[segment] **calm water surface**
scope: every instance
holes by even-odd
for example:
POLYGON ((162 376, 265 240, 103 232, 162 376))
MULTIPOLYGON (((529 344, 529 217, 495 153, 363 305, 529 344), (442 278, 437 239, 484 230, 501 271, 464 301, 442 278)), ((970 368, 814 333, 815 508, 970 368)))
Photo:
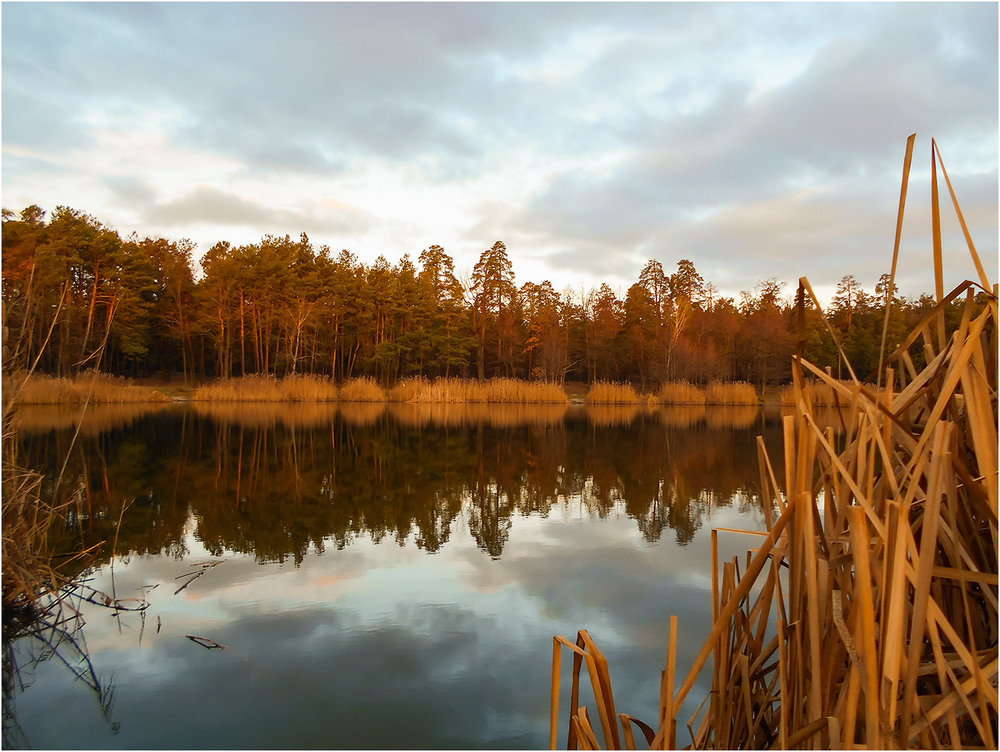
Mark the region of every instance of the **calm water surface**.
MULTIPOLYGON (((307 748, 547 748, 552 636, 588 629, 609 660, 617 707, 655 725, 660 672, 665 662, 669 616, 679 615, 678 665, 686 672, 710 625, 710 530, 714 527, 765 529, 757 491, 756 436, 780 447, 780 425, 755 409, 585 410, 581 408, 241 406, 233 407, 170 406, 152 413, 135 408, 89 410, 73 445, 77 411, 24 408, 18 417, 24 462, 46 473, 46 492, 75 494, 80 504, 60 534, 66 550, 107 540, 87 584, 119 598, 146 598, 146 612, 118 612, 83 602, 85 625, 79 631, 96 674, 110 695, 109 708, 55 656, 46 658, 32 641, 20 640, 4 660, 22 673, 4 699, 14 716, 6 737, 20 747, 129 749, 307 748)), ((744 555, 754 537, 720 532, 721 556, 744 555)), ((685 719, 705 697, 706 686, 692 690, 685 719)), ((568 692, 561 713, 560 743, 564 743, 568 692)))

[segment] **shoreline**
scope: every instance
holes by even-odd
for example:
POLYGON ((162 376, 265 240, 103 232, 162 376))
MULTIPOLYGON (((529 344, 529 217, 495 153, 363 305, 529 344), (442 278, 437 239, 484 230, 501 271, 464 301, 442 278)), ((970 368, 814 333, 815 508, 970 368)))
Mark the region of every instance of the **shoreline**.
MULTIPOLYGON (((639 392, 624 384, 631 393, 629 397, 606 400, 587 400, 588 393, 593 386, 583 382, 567 382, 561 386, 518 379, 503 379, 508 393, 475 396, 471 399, 455 395, 445 399, 393 394, 405 381, 387 391, 366 378, 351 381, 366 383, 373 391, 359 398, 340 394, 344 386, 326 382, 336 395, 311 396, 307 394, 286 395, 277 393, 264 396, 240 388, 241 377, 192 383, 169 377, 106 377, 106 381, 113 386, 113 394, 101 394, 104 390, 91 388, 84 374, 71 379, 59 379, 45 375, 35 375, 27 384, 60 384, 60 389, 49 389, 43 394, 17 399, 15 405, 82 405, 89 389, 91 404, 166 403, 182 404, 197 403, 345 403, 508 404, 564 404, 573 406, 704 407, 781 407, 783 393, 791 387, 784 385, 767 386, 755 402, 715 402, 709 396, 708 385, 692 386, 704 398, 693 401, 674 401, 661 399, 655 391, 639 392), (525 392, 542 387, 548 390, 545 398, 524 397, 525 392), (220 389, 225 391, 223 396, 206 396, 220 389), (560 393, 551 399, 553 390, 560 393), (200 389, 204 396, 196 396, 200 389)), ((452 379, 457 385, 480 390, 492 380, 452 379)), ((4 391, 14 388, 13 376, 4 376, 4 391)), ((741 382, 716 382, 726 386, 741 382)), ((262 378, 249 375, 246 380, 262 378)), ((280 388, 281 380, 272 380, 280 388)))

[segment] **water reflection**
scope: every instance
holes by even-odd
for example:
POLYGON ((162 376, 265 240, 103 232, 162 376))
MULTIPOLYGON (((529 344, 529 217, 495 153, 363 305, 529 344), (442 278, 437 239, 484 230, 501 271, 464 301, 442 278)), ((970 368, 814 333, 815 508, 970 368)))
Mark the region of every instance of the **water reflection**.
MULTIPOLYGON (((629 414, 560 407, 526 407, 363 405, 360 412, 333 406, 172 407, 72 441, 72 429, 39 425, 21 431, 22 460, 46 473, 46 493, 73 494, 78 501, 61 534, 66 550, 103 539, 105 563, 87 578, 93 587, 121 594, 145 593, 153 601, 146 630, 137 613, 115 622, 87 603, 87 641, 101 674, 116 679, 115 736, 71 676, 42 675, 17 706, 29 742, 45 748, 540 748, 546 744, 551 636, 587 627, 612 662, 620 708, 654 721, 668 617, 681 616, 677 665, 689 666, 711 621, 708 525, 763 527, 755 494, 757 434, 775 444, 781 426, 757 413, 638 409, 629 414), (207 651, 186 636, 201 636, 226 648, 207 651), (199 566, 221 562, 194 581, 199 566), (54 486, 68 451, 70 456, 58 488, 54 486)), ((746 551, 747 543, 722 536, 722 560, 746 551)))
POLYGON ((76 429, 79 424, 81 435, 93 435, 105 431, 126 426, 141 416, 154 414, 169 408, 167 403, 133 403, 111 404, 104 403, 85 406, 49 405, 51 404, 21 406, 13 412, 10 419, 12 427, 19 431, 36 432, 57 429, 76 429))
POLYGON ((310 549, 343 548, 362 536, 438 552, 460 514, 483 552, 500 558, 507 544, 513 515, 548 515, 554 506, 571 502, 601 518, 620 501, 647 541, 654 542, 670 530, 681 545, 689 542, 716 506, 753 504, 757 433, 777 439, 778 426, 759 421, 756 409, 675 408, 631 413, 618 407, 586 410, 554 406, 513 406, 369 405, 351 406, 309 405, 197 406, 133 417, 127 429, 81 434, 73 448, 59 489, 53 486, 70 445, 71 431, 58 427, 43 432, 36 417, 22 423, 24 461, 45 473, 49 493, 78 492, 81 503, 65 529, 67 545, 117 539, 118 554, 165 552, 177 557, 184 555, 183 532, 190 513, 196 521, 198 537, 213 555, 228 551, 252 554, 261 562, 301 561, 310 549))

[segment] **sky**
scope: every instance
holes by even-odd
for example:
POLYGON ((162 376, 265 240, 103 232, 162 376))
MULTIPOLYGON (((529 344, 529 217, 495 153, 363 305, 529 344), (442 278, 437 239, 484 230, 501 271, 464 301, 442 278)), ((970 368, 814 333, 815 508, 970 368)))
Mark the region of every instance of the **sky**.
MULTIPOLYGON (((306 232, 314 245, 348 250, 368 264, 381 254, 393 263, 437 243, 453 258, 461 280, 497 239, 505 243, 518 284, 544 281, 580 293, 606 283, 623 295, 649 260, 658 260, 669 274, 686 258, 720 294, 737 298, 769 277, 785 283, 788 296, 804 275, 823 298, 848 274, 869 290, 890 269, 906 138, 917 133, 897 277, 903 295, 933 292, 930 197, 931 138, 936 140, 977 250, 996 282, 998 234, 998 4, 990 3, 56 3, 2 2, 2 202, 5 209, 72 207, 127 235, 192 240, 198 257, 221 239, 237 245, 306 232)), ((943 220, 946 285, 977 277, 948 199, 943 220)))

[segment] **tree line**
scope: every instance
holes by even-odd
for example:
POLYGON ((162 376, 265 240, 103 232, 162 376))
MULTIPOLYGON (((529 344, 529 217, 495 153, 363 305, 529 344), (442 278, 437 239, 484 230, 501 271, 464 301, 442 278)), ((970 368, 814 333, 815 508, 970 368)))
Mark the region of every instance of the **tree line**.
MULTIPOLYGON (((423 250, 415 262, 405 253, 395 265, 382 256, 367 265, 349 251, 314 245, 307 236, 264 236, 258 243, 236 246, 222 240, 206 251, 197 274, 191 241, 121 235, 85 213, 61 205, 49 217, 35 204, 18 213, 2 210, 4 366, 7 371, 30 367, 64 377, 90 367, 125 377, 180 373, 186 381, 254 374, 323 374, 339 381, 367 375, 388 386, 408 376, 510 377, 553 381, 629 381, 646 389, 668 380, 747 381, 761 386, 789 380, 791 357, 801 342, 804 356, 821 367, 840 368, 836 345, 815 308, 799 318, 782 282, 767 277, 737 299, 723 296, 684 258, 670 271, 651 259, 623 296, 607 284, 588 290, 558 292, 548 280, 517 285, 510 257, 501 240, 484 250, 467 279, 459 279, 452 258, 437 244, 423 250)), ((911 300, 897 295, 885 274, 871 293, 847 274, 825 312, 859 377, 877 368, 885 307, 891 305, 889 347, 894 346, 935 303, 929 294, 911 300)))

